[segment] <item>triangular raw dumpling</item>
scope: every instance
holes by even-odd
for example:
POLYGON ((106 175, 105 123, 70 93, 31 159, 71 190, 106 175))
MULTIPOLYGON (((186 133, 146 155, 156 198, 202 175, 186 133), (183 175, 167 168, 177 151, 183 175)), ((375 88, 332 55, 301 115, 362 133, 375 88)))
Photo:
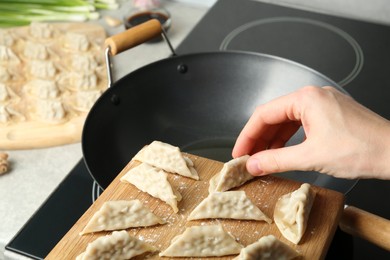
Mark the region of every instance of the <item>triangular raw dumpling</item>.
POLYGON ((197 180, 199 180, 198 174, 194 167, 193 163, 188 157, 184 157, 178 147, 165 143, 158 141, 153 141, 153 142, 139 151, 133 158, 133 160, 144 162, 170 173, 174 173, 197 180))
POLYGON ((221 225, 206 225, 202 226, 195 226, 189 227, 180 235, 173 238, 171 244, 167 249, 160 253, 160 256, 173 257, 200 257, 223 256, 235 254, 238 254, 242 248, 241 244, 237 243, 233 237, 223 229, 221 225))
POLYGON ((213 218, 227 218, 231 219, 252 220, 263 220, 269 223, 272 223, 272 220, 268 217, 255 205, 252 202, 246 195, 244 191, 227 191, 225 192, 216 192, 210 193, 208 197, 203 200, 189 215, 188 220, 204 219, 213 218))
POLYGON ((274 235, 269 235, 261 238, 256 242, 247 246, 241 250, 240 254, 232 260, 264 260, 277 259, 290 260, 299 257, 299 254, 293 249, 273 236, 274 235))
POLYGON ((249 173, 246 168, 246 163, 250 155, 244 155, 244 156, 233 159, 225 163, 222 168, 220 172, 213 176, 210 180, 209 188, 209 192, 221 192, 229 190, 236 187, 240 186, 246 182, 254 178, 254 176, 249 173))
POLYGON ((135 256, 143 254, 143 253, 157 251, 157 249, 150 245, 134 237, 130 236, 127 232, 123 230, 124 231, 115 231, 111 234, 97 238, 97 239, 87 245, 86 251, 76 257, 76 260, 97 259, 107 259, 114 260, 129 259, 135 256))
POLYGON ((306 229, 307 223, 309 216, 314 200, 315 196, 315 192, 308 183, 303 183, 300 188, 290 193, 284 195, 279 198, 275 205, 274 212, 274 220, 279 230, 285 238, 297 245, 303 236, 306 229))
POLYGON ((165 202, 172 207, 175 213, 179 212, 178 211, 177 202, 181 200, 182 197, 180 193, 172 187, 167 178, 167 173, 160 169, 154 167, 146 163, 141 163, 141 164, 129 170, 120 180, 123 182, 127 182, 132 184, 142 191, 146 192, 152 196, 161 200, 165 202))
POLYGON ((166 222, 154 214, 138 200, 118 200, 116 201, 109 201, 105 202, 102 206, 92 217, 83 230, 80 234, 81 235, 94 232, 126 229, 132 227, 141 227, 150 226, 158 224, 163 224, 166 222))

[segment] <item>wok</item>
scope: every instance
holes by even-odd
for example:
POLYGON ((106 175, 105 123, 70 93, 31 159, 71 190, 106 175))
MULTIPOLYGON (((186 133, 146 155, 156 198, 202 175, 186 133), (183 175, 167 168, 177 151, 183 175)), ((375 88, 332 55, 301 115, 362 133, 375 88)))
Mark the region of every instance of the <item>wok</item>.
MULTIPOLYGON (((332 80, 312 69, 292 61, 278 57, 264 54, 234 51, 201 53, 173 56, 147 65, 128 74, 113 84, 111 78, 110 56, 137 45, 162 33, 170 48, 174 52, 158 20, 152 20, 106 40, 106 53, 109 87, 96 102, 87 116, 82 133, 82 148, 84 160, 91 175, 102 189, 106 188, 124 167, 143 146, 155 140, 166 142, 179 147, 182 151, 225 162, 231 159, 231 153, 235 140, 257 105, 296 90, 305 85, 313 85, 320 86, 331 85, 348 94, 332 80)), ((340 228, 350 234, 360 236, 390 251, 389 236, 390 224, 387 220, 353 207, 347 207, 341 219, 340 228)), ((280 174, 285 177, 338 191, 345 194, 355 185, 356 180, 339 179, 315 172, 288 172, 280 174)), ((287 145, 293 145, 301 142, 304 137, 302 129, 290 139, 287 145)))
MULTIPOLYGON (((227 161, 231 159, 231 151, 237 136, 257 105, 293 91, 305 85, 315 85, 320 86, 331 85, 346 93, 335 82, 316 71, 295 62, 281 58, 264 54, 244 52, 213 52, 174 56, 153 63, 138 69, 120 79, 107 89, 91 109, 86 119, 82 136, 82 146, 84 159, 91 175, 102 188, 106 188, 140 148, 156 139, 179 147, 183 151, 219 161, 227 161)), ((314 172, 290 172, 282 174, 286 177, 347 193, 357 181, 335 178, 314 172)), ((134 29, 124 32, 131 35, 117 35, 111 38, 110 53, 117 53, 127 48, 126 44, 133 46, 161 32, 160 23, 154 24, 145 24, 134 33, 134 29), (123 39, 136 39, 124 44, 123 39)), ((288 145, 292 145, 303 140, 303 132, 299 131, 290 141, 288 145)))

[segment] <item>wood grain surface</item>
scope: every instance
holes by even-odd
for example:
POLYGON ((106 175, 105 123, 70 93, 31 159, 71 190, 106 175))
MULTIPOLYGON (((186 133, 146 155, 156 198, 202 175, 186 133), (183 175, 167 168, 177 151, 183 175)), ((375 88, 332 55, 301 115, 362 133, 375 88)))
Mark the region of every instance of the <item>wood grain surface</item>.
MULTIPOLYGON (((187 217, 190 213, 208 194, 208 186, 210 178, 222 169, 223 163, 205 158, 183 153, 192 159, 200 177, 199 181, 175 175, 169 173, 169 179, 173 186, 177 188, 184 198, 178 203, 179 211, 176 215, 170 207, 160 200, 156 199, 141 191, 131 184, 120 182, 120 178, 130 169, 138 165, 138 161, 131 161, 119 174, 89 209, 83 215, 51 251, 45 259, 73 259, 84 251, 89 243, 101 236, 106 235, 112 232, 101 232, 80 236, 79 234, 93 215, 102 205, 107 200, 124 200, 139 199, 157 215, 166 220, 168 224, 151 227, 128 229, 129 234, 153 245, 161 251, 168 247, 172 238, 182 233, 186 227, 194 225, 207 225, 221 223, 225 230, 235 237, 238 242, 245 246, 256 241, 262 236, 272 234, 296 250, 302 255, 302 259, 324 259, 331 242, 341 216, 344 202, 344 195, 338 192, 314 186, 312 187, 316 192, 316 197, 309 218, 307 229, 302 239, 298 245, 291 243, 282 236, 275 223, 269 224, 263 221, 223 220, 224 219, 187 221, 187 217)), ((290 180, 272 176, 258 177, 238 188, 245 191, 247 195, 264 213, 273 219, 274 204, 280 196, 293 191, 300 187, 301 183, 290 180)), ((137 257, 137 259, 159 259, 158 252, 137 257)), ((204 259, 231 259, 235 256, 227 256, 216 258, 201 258, 204 259)))

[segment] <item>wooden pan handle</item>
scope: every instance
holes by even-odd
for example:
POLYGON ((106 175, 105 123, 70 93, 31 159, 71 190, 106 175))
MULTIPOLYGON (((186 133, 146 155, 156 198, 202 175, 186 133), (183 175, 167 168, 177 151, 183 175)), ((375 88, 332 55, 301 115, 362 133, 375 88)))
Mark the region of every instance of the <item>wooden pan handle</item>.
POLYGON ((131 28, 123 32, 110 37, 105 40, 105 48, 109 47, 111 55, 116 55, 124 51, 136 46, 149 40, 161 34, 162 30, 161 23, 157 19, 153 19, 146 22, 131 28))
POLYGON ((390 220, 381 217, 357 208, 352 206, 347 206, 344 210, 341 220, 339 224, 340 228, 345 232, 353 236, 359 237, 372 243, 378 246, 390 251, 390 220))

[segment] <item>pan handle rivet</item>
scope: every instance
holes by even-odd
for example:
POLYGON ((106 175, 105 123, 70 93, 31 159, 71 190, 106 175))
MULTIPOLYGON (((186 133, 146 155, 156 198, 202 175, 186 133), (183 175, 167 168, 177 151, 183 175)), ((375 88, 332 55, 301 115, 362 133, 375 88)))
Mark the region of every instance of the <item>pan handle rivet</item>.
POLYGON ((115 95, 112 95, 110 101, 111 99, 111 103, 115 105, 119 105, 120 101, 120 99, 117 95, 113 94, 115 95))
POLYGON ((177 67, 178 72, 183 73, 183 74, 187 72, 188 71, 188 67, 184 64, 179 64, 177 67))

